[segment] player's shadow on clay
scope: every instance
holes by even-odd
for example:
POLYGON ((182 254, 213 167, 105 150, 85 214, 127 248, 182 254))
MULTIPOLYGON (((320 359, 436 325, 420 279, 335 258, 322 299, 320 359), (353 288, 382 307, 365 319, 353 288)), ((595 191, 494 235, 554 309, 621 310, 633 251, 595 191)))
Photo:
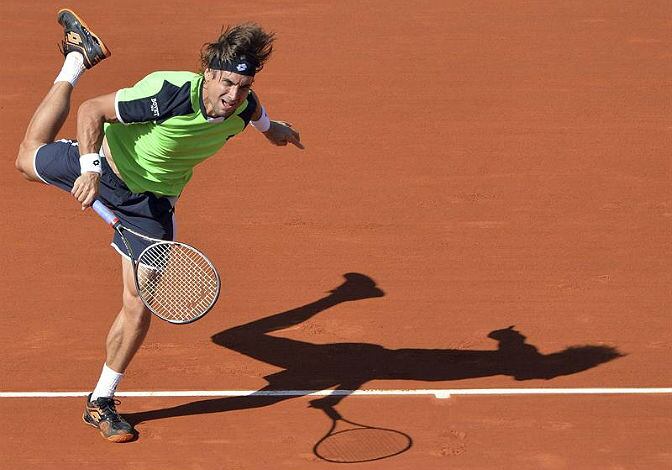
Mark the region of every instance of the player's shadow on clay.
MULTIPOLYGON (((267 406, 294 397, 263 394, 276 390, 322 390, 332 388, 342 391, 357 390, 371 380, 449 381, 500 375, 510 376, 517 380, 548 379, 581 372, 622 356, 616 348, 600 345, 572 346, 552 354, 541 354, 536 347, 526 342, 526 337, 512 327, 492 331, 488 336, 497 342, 497 349, 488 350, 438 349, 420 349, 416 348, 388 349, 377 344, 355 343, 315 344, 273 336, 269 334, 297 325, 330 308, 345 302, 381 297, 385 294, 370 277, 356 273, 347 273, 343 284, 330 292, 327 296, 309 304, 222 331, 212 336, 213 343, 283 369, 265 378, 269 383, 254 395, 200 400, 173 407, 125 415, 131 424, 157 419, 196 414, 214 413, 267 406)), ((348 394, 344 392, 312 402, 323 400, 325 406, 334 406, 348 394)))

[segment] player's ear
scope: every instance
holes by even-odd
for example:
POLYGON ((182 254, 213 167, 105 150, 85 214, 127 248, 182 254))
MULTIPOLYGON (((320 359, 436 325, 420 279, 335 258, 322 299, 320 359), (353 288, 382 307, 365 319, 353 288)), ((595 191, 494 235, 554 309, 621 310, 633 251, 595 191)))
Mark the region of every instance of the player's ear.
POLYGON ((214 72, 212 69, 208 68, 207 67, 204 71, 204 77, 206 81, 208 81, 212 80, 214 76, 214 72))

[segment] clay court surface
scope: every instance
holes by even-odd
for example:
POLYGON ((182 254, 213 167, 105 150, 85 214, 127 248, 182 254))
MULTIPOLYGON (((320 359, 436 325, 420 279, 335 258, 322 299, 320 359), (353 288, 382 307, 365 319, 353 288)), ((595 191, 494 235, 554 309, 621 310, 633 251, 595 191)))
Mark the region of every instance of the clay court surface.
MULTIPOLYGON (((2 225, 0 392, 87 392, 94 386, 104 359, 104 336, 120 304, 120 262, 109 244, 111 229, 62 191, 22 181, 13 162, 29 118, 63 63, 56 46, 62 34, 54 16, 60 6, 75 9, 105 41, 114 55, 81 79, 74 94, 73 112, 60 137, 75 138, 74 111, 84 99, 131 85, 153 70, 195 70, 200 46, 217 35, 222 25, 251 19, 278 33, 276 53, 254 86, 272 118, 290 120, 300 131, 307 150, 271 147, 253 128, 229 142, 218 155, 200 166, 177 207, 180 239, 202 248, 218 266, 225 282, 218 306, 204 319, 187 327, 155 322, 118 392, 173 391, 503 389, 650 389, 672 387, 670 310, 672 306, 671 63, 672 4, 667 0, 641 1, 255 1, 228 5, 215 2, 23 2, 8 0, 0 20, 3 92, 0 97, 2 225), (345 273, 359 273, 374 280, 383 294, 336 301, 328 293, 343 283, 345 273)), ((351 421, 399 431, 412 438, 412 447, 399 455, 350 467, 382 469, 672 469, 672 394, 557 393, 546 395, 357 395, 345 396, 334 408, 351 421)), ((303 469, 339 467, 318 457, 312 449, 330 428, 330 418, 309 404, 316 396, 121 397, 120 411, 136 424, 139 439, 125 445, 108 444, 80 421, 84 398, 0 398, 0 469, 303 469)))

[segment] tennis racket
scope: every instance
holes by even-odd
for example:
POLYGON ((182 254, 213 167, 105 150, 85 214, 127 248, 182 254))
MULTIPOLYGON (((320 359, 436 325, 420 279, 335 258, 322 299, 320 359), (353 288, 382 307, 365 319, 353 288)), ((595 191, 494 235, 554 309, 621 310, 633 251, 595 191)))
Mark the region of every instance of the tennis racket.
POLYGON ((175 324, 185 324, 193 322, 201 318, 213 308, 219 296, 221 286, 220 277, 212 262, 196 248, 181 242, 161 240, 145 236, 121 225, 120 220, 101 202, 97 200, 91 206, 101 218, 118 232, 131 257, 134 273, 134 278, 137 291, 145 306, 155 315, 163 320, 175 324), (128 238, 129 234, 143 239, 152 243, 136 257, 128 238))
POLYGON ((334 408, 330 407, 320 407, 332 420, 332 425, 326 435, 317 442, 313 449, 314 454, 325 461, 336 463, 355 463, 375 461, 398 455, 408 450, 412 445, 411 437, 399 431, 360 424, 350 421, 342 417, 334 408))

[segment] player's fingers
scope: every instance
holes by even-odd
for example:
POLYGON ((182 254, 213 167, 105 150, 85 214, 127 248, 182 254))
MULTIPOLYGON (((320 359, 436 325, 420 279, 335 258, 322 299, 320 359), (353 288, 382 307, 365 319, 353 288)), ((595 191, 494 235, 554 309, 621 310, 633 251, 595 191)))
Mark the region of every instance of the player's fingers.
POLYGON ((294 133, 288 137, 288 141, 298 148, 303 150, 305 147, 300 141, 300 136, 296 133, 294 133))
POLYGON ((84 210, 92 205, 93 202, 96 196, 96 192, 94 191, 90 191, 86 197, 85 197, 83 202, 82 203, 82 210, 84 210))
POLYGON ((78 192, 80 186, 78 180, 75 180, 75 181, 71 190, 71 194, 76 197, 76 193, 78 192))
POLYGON ((296 147, 304 151, 305 147, 300 141, 294 140, 290 140, 291 143, 296 147))
POLYGON ((88 184, 81 184, 76 195, 76 197, 79 202, 83 202, 91 192, 95 191, 96 190, 90 186, 92 185, 88 184))
POLYGON ((76 181, 71 192, 71 193, 78 201, 82 191, 82 186, 77 182, 76 181))

